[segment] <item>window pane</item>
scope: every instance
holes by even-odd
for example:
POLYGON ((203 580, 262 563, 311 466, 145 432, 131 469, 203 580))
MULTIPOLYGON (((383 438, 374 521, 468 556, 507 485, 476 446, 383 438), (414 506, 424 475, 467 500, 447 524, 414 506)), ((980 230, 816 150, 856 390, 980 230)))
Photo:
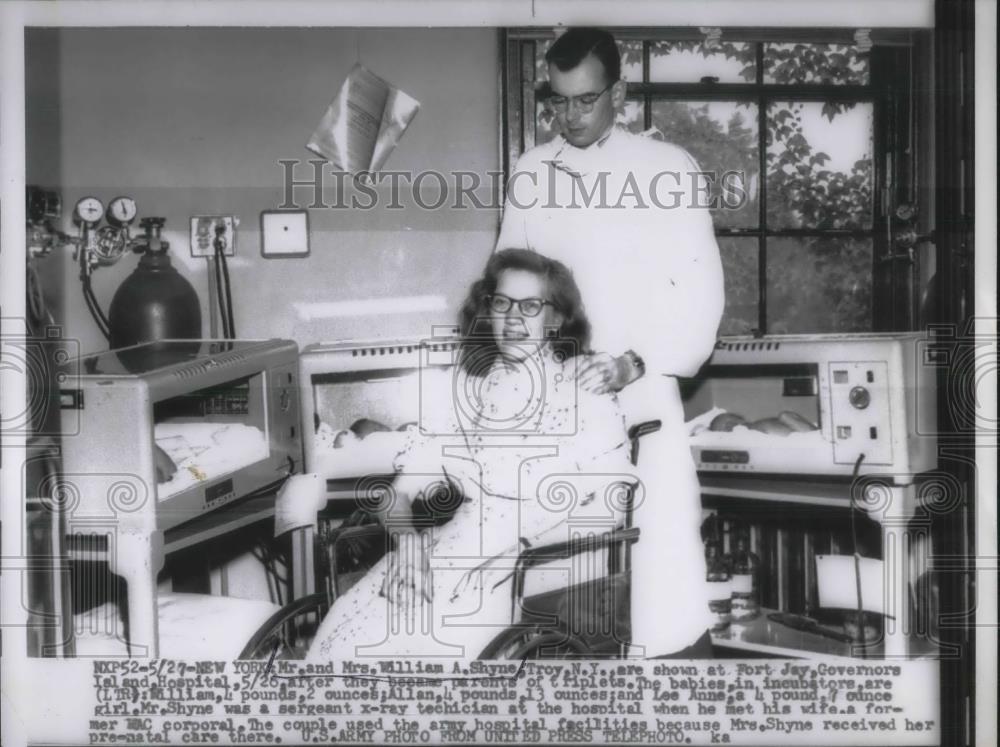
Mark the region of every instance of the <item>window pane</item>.
POLYGON ((755 45, 747 42, 721 42, 710 48, 704 41, 679 41, 675 42, 654 42, 650 48, 650 82, 698 82, 707 77, 717 78, 718 83, 753 83, 756 79, 755 45))
POLYGON ((704 102, 658 100, 651 103, 652 123, 665 139, 686 149, 694 157, 702 171, 710 172, 714 181, 712 197, 719 206, 711 211, 716 228, 739 228, 758 227, 759 152, 758 143, 758 109, 756 105, 732 101, 704 102))
POLYGON ((872 279, 872 243, 871 239, 797 238, 769 239, 767 246, 767 294, 768 332, 776 334, 793 333, 857 332, 871 331, 872 279))
POLYGON ((624 110, 618 112, 616 118, 616 124, 625 128, 631 132, 639 134, 644 131, 644 101, 641 99, 627 99, 624 105, 624 110))
POLYGON ((547 64, 545 60, 545 55, 553 41, 550 39, 536 41, 535 46, 536 53, 535 58, 535 80, 539 82, 548 80, 547 68, 547 64))
POLYGON ((553 139, 557 134, 557 127, 553 113, 543 100, 536 103, 536 122, 535 145, 541 145, 553 139))
POLYGON ((631 82, 639 83, 643 82, 642 69, 642 41, 619 41, 617 42, 621 55, 621 75, 622 79, 631 82))
POLYGON ((758 242, 756 238, 733 237, 720 237, 718 241, 724 270, 725 284, 725 308, 719 335, 739 335, 752 333, 758 326, 759 277, 758 272, 758 242))
POLYGON ((787 101, 769 104, 767 119, 767 220, 769 228, 871 229, 873 216, 872 123, 872 103, 852 102, 813 102, 787 101))
POLYGON ((866 52, 860 52, 854 45, 826 44, 784 43, 780 44, 764 44, 764 83, 797 84, 806 83, 866 85, 870 83, 870 55, 866 52))

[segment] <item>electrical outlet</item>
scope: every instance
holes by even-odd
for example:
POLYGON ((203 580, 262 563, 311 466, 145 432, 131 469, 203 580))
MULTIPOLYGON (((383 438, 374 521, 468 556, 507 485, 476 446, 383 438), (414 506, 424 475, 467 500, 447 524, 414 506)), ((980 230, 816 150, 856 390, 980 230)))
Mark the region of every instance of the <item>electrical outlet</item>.
POLYGON ((224 255, 228 257, 235 256, 236 232, 237 220, 232 216, 192 216, 190 224, 190 245, 192 257, 203 257, 212 258, 215 254, 214 244, 218 227, 222 228, 221 238, 224 243, 223 250, 224 255))

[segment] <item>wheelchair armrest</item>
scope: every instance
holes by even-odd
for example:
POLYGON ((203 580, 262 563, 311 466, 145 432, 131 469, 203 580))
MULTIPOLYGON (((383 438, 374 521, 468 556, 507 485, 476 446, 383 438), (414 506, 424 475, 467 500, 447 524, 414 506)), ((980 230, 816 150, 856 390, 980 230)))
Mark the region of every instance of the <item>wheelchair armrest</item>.
POLYGON ((523 592, 524 578, 526 571, 535 566, 560 559, 564 559, 584 553, 625 543, 631 545, 638 541, 640 533, 639 527, 627 527, 617 529, 600 534, 574 538, 564 542, 551 543, 525 549, 519 555, 515 563, 512 591, 513 599, 518 599, 523 592))
POLYGON ((629 439, 633 440, 657 431, 663 426, 661 420, 652 420, 639 423, 629 428, 628 435, 629 439))
POLYGON ((659 431, 662 425, 662 421, 658 420, 651 420, 639 423, 629 428, 628 433, 628 437, 631 445, 630 456, 630 460, 633 465, 637 465, 638 461, 640 441, 639 439, 644 436, 659 431))

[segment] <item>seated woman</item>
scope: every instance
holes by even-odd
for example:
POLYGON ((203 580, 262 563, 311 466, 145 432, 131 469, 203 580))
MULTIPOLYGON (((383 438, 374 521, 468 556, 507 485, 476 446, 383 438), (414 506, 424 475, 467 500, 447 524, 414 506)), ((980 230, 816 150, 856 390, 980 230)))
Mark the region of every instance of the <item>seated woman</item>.
MULTIPOLYGON (((600 533, 620 522, 626 483, 632 482, 625 422, 612 396, 587 393, 575 384, 576 355, 588 351, 589 327, 573 277, 564 265, 526 250, 505 250, 493 255, 482 278, 473 285, 461 313, 463 340, 457 366, 443 374, 435 386, 422 385, 421 419, 396 461, 398 476, 381 514, 398 545, 333 605, 310 648, 308 658, 324 660, 407 655, 476 657, 495 636, 510 625, 510 576, 518 551, 526 545, 567 540, 570 526, 600 533), (463 500, 447 524, 422 529, 413 526, 412 501, 422 499, 433 506, 440 485, 462 492, 463 500)), ((571 582, 566 564, 557 574, 564 588, 571 582)))

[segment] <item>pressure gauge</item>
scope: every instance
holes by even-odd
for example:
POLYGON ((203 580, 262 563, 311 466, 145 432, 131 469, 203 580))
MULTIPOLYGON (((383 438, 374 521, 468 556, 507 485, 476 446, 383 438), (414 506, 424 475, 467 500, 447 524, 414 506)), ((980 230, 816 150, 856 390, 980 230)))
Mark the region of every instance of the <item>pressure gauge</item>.
POLYGON ((124 196, 120 196, 112 200, 108 207, 107 218, 110 223, 120 226, 124 226, 129 224, 135 219, 137 212, 137 207, 135 202, 132 198, 124 196))
POLYGON ((104 212, 104 208, 101 202, 96 198, 88 196, 80 199, 75 206, 75 213, 79 221, 92 226, 97 224, 100 220, 104 212))

